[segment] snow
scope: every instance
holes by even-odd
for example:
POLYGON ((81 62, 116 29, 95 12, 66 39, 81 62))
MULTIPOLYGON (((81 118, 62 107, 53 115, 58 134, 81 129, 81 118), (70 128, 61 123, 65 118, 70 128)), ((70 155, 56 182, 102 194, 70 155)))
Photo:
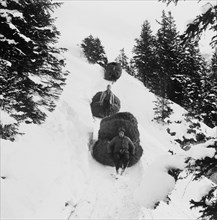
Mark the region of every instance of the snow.
MULTIPOLYGON (((184 120, 183 114, 185 110, 173 103, 174 112, 171 117, 172 125, 160 125, 152 121, 154 115, 153 108, 156 96, 151 93, 138 81, 123 71, 121 78, 112 85, 112 91, 121 99, 121 111, 129 111, 137 118, 140 135, 141 145, 144 151, 141 160, 135 165, 127 169, 125 174, 116 181, 112 176, 115 172, 114 168, 102 165, 95 161, 91 156, 89 142, 91 136, 96 142, 99 128, 100 119, 93 119, 90 108, 91 99, 99 91, 105 90, 109 82, 103 79, 103 69, 98 65, 92 65, 88 64, 78 48, 74 47, 65 54, 67 61, 67 68, 70 72, 66 85, 54 112, 50 113, 44 125, 32 125, 22 124, 21 130, 25 135, 19 136, 15 142, 11 142, 3 140, 1 146, 1 195, 1 215, 3 219, 194 219, 199 215, 198 211, 189 210, 189 200, 193 198, 200 198, 209 187, 202 187, 201 182, 189 181, 190 177, 180 180, 176 183, 172 176, 168 174, 168 170, 173 169, 183 170, 186 165, 184 159, 190 155, 194 157, 213 156, 213 152, 208 149, 206 144, 197 145, 188 151, 183 151, 166 130, 169 127, 175 130, 174 121, 182 120, 177 129, 180 133, 176 135, 181 136, 181 131, 187 130, 188 125, 184 120), (169 204, 165 203, 168 193, 172 199, 169 204), (169 150, 175 151, 175 155, 170 155, 169 150), (152 208, 160 201, 156 209, 152 208)), ((212 131, 204 124, 201 129, 210 135, 212 131)))
POLYGON ((16 120, 14 118, 10 117, 8 113, 3 110, 1 110, 0 113, 0 123, 3 125, 11 124, 16 123, 16 120))
POLYGON ((39 27, 35 26, 34 28, 38 30, 44 30, 42 31, 48 30, 53 31, 53 26, 51 26, 39 27))
POLYGON ((215 144, 213 143, 217 140, 212 139, 206 142, 207 143, 198 144, 194 146, 193 145, 189 151, 188 150, 188 155, 196 160, 199 159, 204 159, 205 157, 209 157, 211 158, 215 156, 215 154, 216 150, 213 148, 209 148, 206 146, 213 145, 215 144))
POLYGON ((41 84, 45 85, 42 81, 42 77, 40 76, 29 73, 28 74, 28 78, 32 81, 37 84, 41 84))
POLYGON ((136 192, 135 196, 137 201, 139 201, 139 204, 148 208, 154 208, 157 202, 166 199, 167 195, 173 190, 175 186, 175 182, 174 178, 170 175, 168 174, 168 170, 173 169, 179 169, 183 170, 185 167, 185 157, 175 156, 165 156, 155 159, 157 160, 144 171, 142 180, 140 185, 136 192))
POLYGON ((206 3, 205 5, 201 6, 200 11, 204 14, 210 9, 214 6, 210 3, 206 3))
POLYGON ((217 139, 217 126, 215 127, 211 130, 211 136, 216 137, 217 139))
POLYGON ((7 7, 7 0, 3 0, 0 2, 1 6, 6 7, 7 7))
MULTIPOLYGON (((7 7, 7 1, 9 0, 1 0, 0 3, 1 6, 6 7, 7 7)), ((10 0, 11 2, 15 2, 15 3, 19 4, 19 0, 10 0)))
POLYGON ((5 18, 8 25, 10 29, 14 30, 23 40, 27 42, 32 41, 29 37, 26 36, 21 33, 20 32, 18 28, 13 24, 12 23, 12 17, 16 17, 22 19, 23 19, 23 14, 16 10, 1 9, 0 15, 5 18))
POLYGON ((12 39, 8 39, 2 35, 0 33, 0 41, 5 41, 9 44, 13 44, 15 45, 18 43, 16 42, 12 39))
POLYGON ((2 9, 1 10, 1 15, 7 18, 8 15, 15 17, 17 17, 23 19, 23 14, 20 12, 16 10, 2 9))
MULTIPOLYGON (((3 59, 0 58, 1 65, 2 64, 6 66, 11 67, 11 65, 12 65, 10 61, 3 59)), ((0 36, 1 38, 1 34, 0 36)))

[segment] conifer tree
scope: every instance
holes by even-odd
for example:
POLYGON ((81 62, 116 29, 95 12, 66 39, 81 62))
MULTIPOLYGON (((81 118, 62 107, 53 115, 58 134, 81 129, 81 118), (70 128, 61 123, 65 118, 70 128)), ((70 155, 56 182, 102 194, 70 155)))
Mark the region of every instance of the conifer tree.
POLYGON ((154 120, 158 122, 158 123, 162 123, 164 124, 169 122, 169 118, 167 121, 166 119, 170 116, 173 111, 171 107, 170 106, 171 102, 166 98, 164 97, 158 96, 156 101, 154 101, 155 105, 154 110, 153 108, 154 112, 154 116, 155 114, 154 120))
POLYGON ((89 63, 94 64, 96 63, 102 66, 103 67, 105 67, 108 62, 104 49, 99 38, 95 38, 91 35, 90 35, 83 40, 81 44, 81 49, 82 47, 83 52, 89 63))
POLYGON ((181 54, 182 58, 180 63, 179 64, 179 70, 184 80, 182 82, 185 96, 185 100, 182 102, 183 106, 189 109, 190 105, 192 107, 191 111, 195 111, 195 114, 199 106, 198 106, 201 100, 200 99, 200 95, 201 97, 203 87, 202 86, 202 77, 204 77, 207 71, 207 68, 206 63, 199 50, 198 46, 199 45, 195 42, 191 44, 187 44, 184 50, 183 54, 181 54))
POLYGON ((114 60, 117 62, 121 64, 121 66, 128 74, 133 75, 133 71, 134 71, 133 69, 132 62, 127 60, 129 60, 129 59, 125 53, 124 49, 123 47, 120 51, 120 53, 116 59, 114 60))
POLYGON ((179 62, 180 73, 180 77, 179 79, 182 84, 183 88, 184 98, 181 104, 189 112, 188 114, 202 121, 206 124, 211 127, 215 126, 216 109, 216 103, 215 99, 216 95, 216 81, 214 76, 209 69, 207 63, 200 53, 197 43, 193 42, 190 44, 186 44, 185 48, 183 53, 179 53, 182 57, 180 64, 179 62))
POLYGON ((129 62, 129 72, 128 73, 132 76, 136 77, 136 69, 135 71, 136 67, 135 69, 135 63, 133 58, 131 58, 129 62))
POLYGON ((137 70, 136 77, 140 79, 144 84, 147 87, 153 91, 158 79, 156 71, 157 67, 155 49, 156 51, 155 44, 155 38, 152 34, 152 32, 149 21, 145 20, 144 24, 143 22, 141 33, 139 38, 135 39, 136 43, 136 44, 133 49, 133 53, 135 54, 133 57, 133 61, 137 70))
POLYGON ((204 90, 202 96, 202 101, 201 99, 203 106, 202 104, 201 113, 203 118, 204 124, 205 122, 208 126, 213 127, 217 126, 217 119, 216 121, 217 115, 217 69, 217 48, 216 48, 213 54, 211 61, 211 69, 203 80, 204 88, 204 90))
MULTIPOLYGON (((212 127, 216 126, 216 113, 217 109, 216 102, 216 74, 210 73, 207 67, 207 64, 204 59, 199 52, 198 43, 197 43, 201 36, 204 31, 208 29, 213 30, 214 35, 211 41, 211 45, 215 48, 217 41, 217 5, 213 5, 209 3, 206 4, 207 9, 205 12, 195 18, 195 20, 189 24, 184 34, 180 36, 181 42, 181 49, 179 67, 179 74, 175 77, 182 85, 183 91, 182 91, 184 99, 180 104, 186 108, 192 115, 204 121, 208 126, 212 127)), ((216 61, 213 54, 214 63, 212 60, 211 72, 214 72, 216 61)), ((179 0, 159 0, 161 1, 169 3, 173 2, 178 3, 179 0)))
POLYGON ((120 51, 120 53, 116 59, 115 60, 115 61, 120 63, 122 68, 126 70, 130 67, 129 66, 128 62, 129 58, 127 57, 125 53, 124 49, 123 47, 120 51))
POLYGON ((168 17, 164 11, 162 13, 162 18, 161 22, 159 22, 161 26, 157 32, 157 54, 158 62, 157 60, 158 66, 158 75, 160 79, 160 81, 163 87, 164 93, 160 92, 163 96, 167 95, 169 99, 179 104, 180 104, 182 98, 182 94, 180 82, 176 79, 176 75, 179 73, 177 64, 180 62, 179 57, 179 50, 180 52, 179 43, 178 32, 177 32, 175 23, 174 19, 171 14, 171 12, 168 12, 168 17))
POLYGON ((54 3, 50 0, 25 0, 11 1, 7 0, 0 3, 0 77, 2 82, 0 87, 1 91, 1 108, 11 116, 17 120, 18 124, 24 121, 27 123, 42 123, 46 117, 46 111, 52 111, 55 107, 55 100, 57 100, 65 84, 67 72, 63 70, 65 65, 64 58, 60 55, 65 49, 56 47, 56 43, 58 39, 59 33, 54 25, 54 20, 52 17, 52 11, 61 4, 54 3))

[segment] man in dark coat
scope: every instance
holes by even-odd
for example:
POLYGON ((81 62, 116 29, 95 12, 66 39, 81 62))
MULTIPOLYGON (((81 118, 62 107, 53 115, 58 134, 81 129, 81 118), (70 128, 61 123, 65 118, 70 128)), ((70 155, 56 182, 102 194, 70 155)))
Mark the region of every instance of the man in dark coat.
POLYGON ((111 113, 111 105, 115 104, 114 103, 114 95, 111 90, 111 85, 107 85, 107 89, 103 92, 102 93, 100 97, 100 105, 102 105, 105 113, 105 116, 109 116, 111 113))
POLYGON ((123 128, 119 128, 119 135, 113 138, 109 144, 108 147, 108 152, 111 156, 114 162, 117 174, 119 174, 118 170, 120 169, 118 168, 122 168, 121 174, 122 174, 128 165, 128 164, 130 160, 130 156, 135 154, 135 147, 133 143, 130 138, 124 135, 125 129, 123 128))

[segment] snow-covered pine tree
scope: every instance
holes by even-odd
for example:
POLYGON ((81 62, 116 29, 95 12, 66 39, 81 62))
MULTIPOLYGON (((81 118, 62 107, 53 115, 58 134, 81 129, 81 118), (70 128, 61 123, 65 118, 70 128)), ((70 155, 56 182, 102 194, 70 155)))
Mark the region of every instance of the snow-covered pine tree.
POLYGON ((139 38, 135 39, 136 43, 136 44, 133 49, 133 53, 135 54, 133 57, 133 62, 137 71, 136 76, 139 79, 144 83, 144 85, 152 91, 155 91, 155 87, 158 82, 158 77, 156 71, 157 67, 156 56, 155 38, 152 34, 152 32, 150 24, 148 20, 145 20, 142 26, 142 28, 141 33, 139 38))
POLYGON ((192 113, 200 119, 200 114, 198 114, 200 110, 199 110, 201 102, 201 92, 203 88, 202 81, 202 77, 204 76, 204 72, 206 68, 205 63, 204 61, 203 63, 203 59, 199 52, 199 49, 195 47, 191 47, 190 51, 189 49, 188 51, 190 56, 186 58, 187 62, 190 61, 189 64, 190 64, 189 68, 189 72, 186 71, 183 75, 187 77, 187 79, 185 85, 184 84, 185 94, 184 107, 186 107, 192 113))
POLYGON ((213 80, 213 76, 210 72, 207 63, 201 54, 199 50, 198 43, 192 41, 192 43, 186 43, 185 46, 180 54, 181 57, 179 65, 180 72, 179 79, 183 86, 184 98, 181 104, 192 116, 204 121, 207 125, 213 127, 213 117, 215 113, 216 106, 216 102, 213 100, 215 95, 215 86, 216 82, 213 80))
POLYGON ((65 49, 56 47, 55 43, 57 42, 59 33, 54 25, 54 20, 52 17, 52 13, 55 8, 61 5, 58 3, 54 3, 50 0, 6 0, 0 2, 0 66, 1 88, 1 108, 11 116, 16 119, 18 123, 25 121, 27 123, 42 123, 46 117, 46 110, 51 111, 55 109, 55 100, 57 100, 65 84, 66 75, 69 73, 63 70, 65 63, 61 54, 65 49))
POLYGON ((188 83, 193 83, 199 77, 198 74, 200 70, 200 64, 202 60, 202 56, 201 56, 199 51, 198 42, 194 41, 190 42, 192 43, 186 43, 186 44, 182 46, 180 45, 179 47, 180 51, 178 55, 179 59, 178 66, 178 71, 176 75, 174 76, 180 83, 182 87, 183 98, 180 103, 183 107, 187 107, 189 104, 187 101, 187 105, 185 105, 186 101, 186 97, 190 91, 191 87, 188 83))
POLYGON ((217 95, 217 48, 216 48, 213 54, 211 61, 211 68, 210 73, 211 74, 207 75, 207 80, 205 81, 206 85, 204 102, 203 113, 203 119, 206 124, 211 127, 213 127, 217 126, 217 119, 216 121, 217 115, 217 103, 216 99, 217 95))
POLYGON ((84 39, 80 45, 83 51, 83 52, 89 63, 94 64, 96 63, 104 67, 106 66, 108 62, 104 49, 99 38, 95 38, 91 35, 90 35, 84 39))
POLYGON ((120 53, 115 60, 116 62, 120 63, 122 68, 129 74, 133 76, 134 76, 134 67, 131 59, 130 61, 129 59, 125 53, 125 51, 123 47, 120 51, 120 53))
POLYGON ((201 116, 204 123, 213 128, 213 127, 217 126, 217 119, 216 121, 217 115, 217 79, 216 75, 212 74, 206 74, 202 79, 201 99, 201 103, 199 111, 201 116))
MULTIPOLYGON (((181 102, 176 102, 188 110, 189 114, 199 119, 204 121, 208 126, 212 127, 216 126, 216 113, 217 109, 216 104, 216 85, 215 74, 210 74, 208 68, 207 64, 205 60, 200 53, 198 45, 198 40, 200 37, 202 32, 206 30, 208 26, 209 27, 216 32, 216 28, 217 6, 214 6, 209 3, 206 11, 195 19, 188 27, 184 34, 180 38, 181 40, 179 46, 180 50, 178 67, 179 71, 173 78, 180 82, 182 89, 180 90, 182 93, 181 98, 181 102)), ((211 43, 213 46, 216 45, 216 35, 213 36, 211 43)), ((173 1, 177 3, 180 0, 161 0, 169 3, 173 1)))
POLYGON ((154 100, 155 106, 153 110, 154 110, 154 120, 158 122, 159 123, 166 124, 164 123, 169 123, 169 119, 167 120, 165 119, 169 118, 170 115, 173 111, 171 107, 170 106, 171 102, 165 97, 161 96, 157 96, 157 100, 155 102, 154 100))
POLYGON ((136 72, 135 68, 136 70, 134 60, 132 57, 129 62, 129 71, 128 72, 130 75, 135 77, 136 76, 136 72))
POLYGON ((180 50, 178 32, 177 33, 175 22, 173 17, 172 16, 171 11, 170 13, 169 11, 167 16, 164 10, 162 13, 162 19, 159 23, 161 26, 157 32, 157 53, 158 75, 160 79, 160 81, 164 82, 165 89, 164 87, 164 89, 169 99, 179 104, 180 104, 182 97, 182 88, 180 83, 176 78, 176 76, 179 72, 178 68, 178 64, 180 61, 179 56, 179 52, 180 50))
POLYGON ((115 60, 116 62, 120 63, 122 68, 126 70, 128 70, 129 66, 128 61, 129 59, 125 53, 124 49, 123 47, 120 51, 120 53, 115 60))

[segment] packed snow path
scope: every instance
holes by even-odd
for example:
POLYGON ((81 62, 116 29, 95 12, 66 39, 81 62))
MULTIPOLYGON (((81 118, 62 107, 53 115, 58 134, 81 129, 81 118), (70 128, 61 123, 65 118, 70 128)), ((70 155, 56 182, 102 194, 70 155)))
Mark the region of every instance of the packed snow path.
POLYGON ((133 167, 128 169, 124 175, 117 180, 111 175, 115 173, 114 168, 106 167, 99 164, 90 157, 90 178, 88 182, 88 186, 83 195, 79 201, 75 206, 70 215, 70 219, 134 219, 138 218, 139 209, 138 205, 134 202, 134 194, 135 190, 138 186, 139 182, 141 178, 142 168, 140 163, 133 167))
MULTIPOLYGON (((89 178, 87 182, 87 187, 84 191, 82 196, 76 204, 71 204, 72 208, 70 214, 69 219, 122 219, 134 219, 139 217, 139 208, 138 204, 136 204, 134 196, 135 191, 138 187, 141 181, 143 168, 140 162, 131 168, 127 168, 124 174, 117 179, 114 178, 115 172, 115 168, 106 166, 103 165, 94 160, 89 152, 88 162, 89 172, 89 178)), ((96 141, 99 128, 99 125, 101 120, 95 117, 94 122, 94 131, 91 137, 96 141)))

